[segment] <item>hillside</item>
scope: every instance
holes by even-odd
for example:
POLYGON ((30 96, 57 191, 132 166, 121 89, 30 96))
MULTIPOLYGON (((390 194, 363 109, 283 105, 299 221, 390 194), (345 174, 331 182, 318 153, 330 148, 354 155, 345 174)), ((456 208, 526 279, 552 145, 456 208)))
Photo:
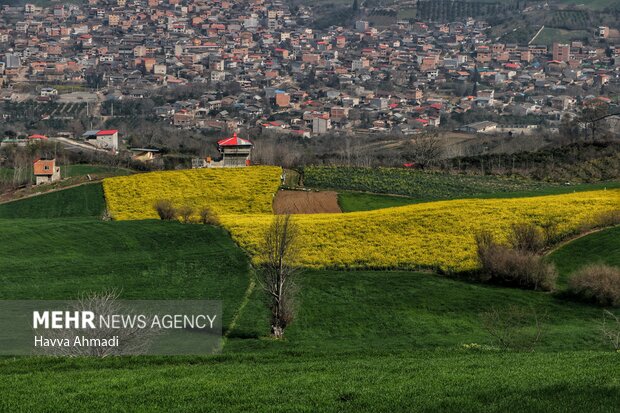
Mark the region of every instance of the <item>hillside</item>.
POLYGON ((64 217, 96 217, 100 218, 103 214, 105 209, 105 201, 101 183, 92 183, 40 195, 0 204, 0 219, 13 218, 45 218, 50 219, 64 217))
POLYGON ((76 299, 83 293, 116 290, 126 299, 188 299, 192 298, 219 299, 224 301, 224 316, 229 322, 240 301, 249 281, 247 259, 222 230, 202 225, 185 226, 178 223, 146 222, 104 222, 85 219, 36 220, 0 220, 0 244, 4 247, 0 258, 0 283, 3 287, 0 295, 1 299, 76 299))
MULTIPOLYGON (((222 229, 204 225, 140 219, 106 222, 89 215, 85 193, 101 186, 88 185, 37 197, 38 207, 27 207, 29 219, 0 219, 0 267, 1 299, 45 298, 50 299, 73 298, 86 291, 119 290, 123 298, 164 299, 187 298, 219 299, 223 301, 225 326, 236 320, 226 339, 223 354, 197 357, 120 357, 106 358, 0 357, 0 410, 7 411, 191 411, 359 412, 364 411, 422 411, 561 412, 572 410, 595 412, 613 411, 620 402, 620 384, 615 380, 620 361, 599 334, 601 308, 560 298, 551 294, 464 282, 428 273, 404 271, 359 271, 305 270, 299 279, 298 315, 282 341, 268 339, 268 316, 260 286, 250 287, 249 258, 222 229), (490 331, 484 314, 494 309, 505 314, 513 307, 528 314, 514 329, 514 348, 505 350, 490 331), (534 312, 541 323, 541 339, 533 341, 534 312), (74 199, 73 217, 62 217, 70 199, 74 199), (52 217, 47 211, 60 211, 52 217)), ((563 247, 552 257, 567 268, 610 255, 618 239, 617 228, 586 236, 563 247)), ((598 195, 585 193, 550 197, 484 201, 513 205, 510 214, 527 213, 527 203, 541 203, 549 209, 550 199, 571 199, 570 204, 590 210, 598 195)), ((228 220, 248 221, 244 231, 257 231, 253 215, 228 215, 228 220)), ((439 208, 444 215, 446 202, 471 203, 476 201, 462 200, 401 207, 407 208, 439 208)), ((17 217, 19 206, 36 198, 15 202, 11 207, 17 217)), ((243 204, 247 211, 264 206, 243 204)), ((566 212, 575 220, 581 212, 566 212)), ((481 220, 479 212, 466 215, 481 220)), ((258 184, 260 199, 267 198, 258 184)), ((230 192, 225 200, 235 199, 236 194, 230 192)), ((208 185, 200 186, 208 194, 208 185)), ((361 213, 332 216, 354 216, 361 213)))
MULTIPOLYGON (((294 218, 299 227, 302 244, 300 251, 300 261, 304 265, 316 268, 365 269, 410 269, 429 268, 452 273, 477 268, 475 235, 482 230, 489 230, 503 239, 513 223, 531 222, 541 224, 559 219, 558 234, 569 235, 598 213, 617 208, 620 202, 620 189, 538 197, 503 199, 467 199, 424 203, 399 207, 343 214, 323 214, 301 215, 294 218)), ((223 226, 229 230, 236 242, 252 253, 256 252, 263 232, 272 220, 270 215, 231 215, 220 216, 223 226)))
POLYGON ((416 202, 470 198, 508 198, 559 194, 608 188, 620 188, 620 182, 615 181, 592 184, 567 184, 539 181, 522 178, 487 175, 472 175, 429 172, 403 168, 367 168, 345 167, 308 167, 304 169, 303 182, 306 187, 347 191, 356 191, 380 194, 402 195, 411 198, 416 202))
POLYGON ((104 190, 109 211, 115 219, 150 219, 158 217, 154 205, 159 200, 169 200, 177 206, 191 206, 196 216, 201 209, 207 206, 216 214, 237 213, 272 213, 273 197, 279 186, 282 170, 278 167, 253 167, 249 168, 213 169, 197 169, 148 173, 104 179, 104 190))

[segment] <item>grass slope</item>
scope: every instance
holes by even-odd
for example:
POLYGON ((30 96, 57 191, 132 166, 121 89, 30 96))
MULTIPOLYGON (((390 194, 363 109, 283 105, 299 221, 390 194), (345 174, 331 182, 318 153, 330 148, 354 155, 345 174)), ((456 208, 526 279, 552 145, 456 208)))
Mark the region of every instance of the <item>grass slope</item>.
POLYGON ((301 355, 310 353, 345 354, 384 353, 436 349, 457 349, 468 343, 495 345, 494 341, 483 325, 481 314, 494 308, 499 309, 514 306, 536 311, 539 316, 545 314, 547 319, 543 326, 543 337, 535 350, 542 351, 585 350, 605 350, 607 346, 600 333, 598 322, 602 315, 602 309, 556 298, 552 294, 469 283, 422 273, 363 271, 350 272, 338 271, 309 271, 300 278, 299 308, 295 322, 287 331, 287 342, 279 343, 256 339, 268 335, 268 318, 261 305, 261 291, 257 290, 234 330, 227 346, 227 351, 236 352, 263 351, 291 351, 301 355))
MULTIPOLYGON (((77 164, 73 165, 60 165, 61 177, 63 179, 74 177, 80 177, 88 175, 107 176, 119 176, 131 174, 131 170, 125 168, 101 165, 77 164)), ((15 171, 11 168, 0 168, 0 180, 12 180, 15 171)), ((29 177, 32 182, 34 182, 34 176, 32 168, 29 172, 29 177)))
POLYGON ((73 299, 85 292, 115 289, 120 291, 123 299, 206 299, 223 300, 225 326, 229 322, 241 301, 249 280, 247 259, 244 253, 235 246, 223 230, 203 225, 184 225, 174 222, 147 221, 141 222, 103 222, 85 219, 64 219, 55 221, 35 220, 0 220, 0 243, 2 250, 0 257, 0 273, 0 299, 73 299))
POLYGON ((208 359, 112 358, 103 360, 35 358, 0 360, 3 378, 0 382, 0 410, 18 412, 56 411, 63 412, 137 411, 194 412, 388 412, 438 411, 449 412, 564 412, 568 411, 601 412, 615 411, 620 403, 620 388, 616 373, 620 367, 620 358, 611 353, 564 353, 464 354, 457 352, 423 352, 390 356, 320 357, 303 357, 297 354, 283 354, 272 358, 222 356, 208 359))
POLYGON ((560 282, 566 282, 571 274, 580 268, 588 264, 595 263, 603 263, 620 267, 620 225, 616 227, 597 232, 577 239, 565 245, 552 253, 549 257, 556 265, 560 274, 560 282))
POLYGON ((0 219, 13 218, 45 218, 50 219, 64 217, 100 217, 103 213, 105 209, 105 201, 101 183, 93 183, 31 197, 2 204, 0 204, 0 219))
POLYGON ((367 272, 355 273, 324 271, 305 273, 302 279, 299 314, 283 342, 261 339, 266 333, 266 317, 258 289, 241 317, 239 327, 233 331, 223 355, 208 357, 128 357, 104 359, 0 358, 0 391, 4 396, 0 401, 0 410, 37 412, 53 406, 55 411, 211 411, 226 412, 249 411, 300 412, 458 411, 513 412, 546 411, 612 411, 620 401, 620 386, 615 373, 620 367, 620 359, 611 351, 603 352, 595 319, 600 311, 587 306, 558 301, 546 294, 463 283, 431 275, 400 272, 367 272), (482 331, 478 315, 492 306, 508 305, 534 306, 550 313, 543 342, 535 352, 466 351, 459 345, 474 341, 480 343, 490 342, 490 336, 482 331), (555 351, 576 348, 600 351, 555 351))

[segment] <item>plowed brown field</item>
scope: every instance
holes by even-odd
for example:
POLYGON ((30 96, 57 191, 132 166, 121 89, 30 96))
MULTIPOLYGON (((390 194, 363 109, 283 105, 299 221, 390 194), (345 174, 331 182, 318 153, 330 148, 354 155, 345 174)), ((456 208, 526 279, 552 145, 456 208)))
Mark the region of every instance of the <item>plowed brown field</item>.
POLYGON ((333 191, 309 192, 311 191, 290 191, 282 190, 277 193, 274 202, 274 212, 277 214, 303 214, 326 213, 340 213, 342 212, 338 204, 337 193, 333 191))

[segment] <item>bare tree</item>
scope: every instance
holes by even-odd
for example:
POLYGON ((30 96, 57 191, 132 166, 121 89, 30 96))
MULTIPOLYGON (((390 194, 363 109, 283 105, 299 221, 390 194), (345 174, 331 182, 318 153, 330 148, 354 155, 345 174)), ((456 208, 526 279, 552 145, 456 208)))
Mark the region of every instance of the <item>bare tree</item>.
POLYGON ((483 327, 500 347, 506 350, 524 350, 533 351, 535 346, 539 343, 543 334, 543 325, 549 317, 546 313, 540 314, 533 308, 529 309, 513 305, 502 308, 493 307, 488 311, 480 314, 483 327))
POLYGON ((443 152, 443 147, 441 142, 437 133, 433 133, 414 137, 411 141, 410 147, 408 151, 408 154, 413 162, 421 168, 426 168, 438 162, 443 152))
POLYGON ((615 351, 620 351, 620 317, 617 316, 610 311, 605 310, 603 316, 603 320, 601 326, 601 331, 604 337, 612 346, 615 351))
MULTIPOLYGON (((87 346, 56 346, 46 347, 41 350, 45 355, 76 356, 86 356, 105 357, 115 355, 130 355, 145 354, 150 346, 153 338, 159 334, 159 329, 147 329, 135 325, 122 328, 106 327, 88 330, 76 329, 56 329, 45 330, 46 338, 62 340, 66 339, 74 340, 76 336, 86 336, 90 340, 98 341, 107 340, 115 336, 118 337, 118 346, 99 345, 87 346)), ((90 293, 80 298, 73 307, 72 311, 90 311, 99 316, 112 316, 116 314, 125 314, 130 315, 135 313, 118 302, 119 293, 114 291, 99 293, 90 293)), ((147 323, 151 323, 153 318, 149 317, 147 323)))
POLYGON ((257 273, 258 281, 267 294, 267 305, 271 313, 271 336, 278 339, 283 337, 285 328, 291 323, 294 317, 294 302, 297 289, 294 280, 299 273, 299 268, 296 264, 298 259, 299 250, 298 229, 292 220, 290 215, 277 215, 266 232, 260 250, 260 266, 257 273))

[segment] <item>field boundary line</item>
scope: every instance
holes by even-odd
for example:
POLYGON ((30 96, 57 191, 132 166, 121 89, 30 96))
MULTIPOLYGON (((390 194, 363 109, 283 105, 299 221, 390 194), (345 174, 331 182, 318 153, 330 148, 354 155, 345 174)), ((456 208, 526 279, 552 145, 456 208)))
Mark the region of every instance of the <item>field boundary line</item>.
POLYGON ((222 349, 224 348, 227 342, 229 334, 234 330, 237 325, 238 321, 242 314, 244 309, 250 301, 250 298, 255 289, 256 283, 253 276, 253 268, 250 264, 249 273, 250 275, 249 284, 243 296, 241 303, 238 308, 226 332, 223 336, 222 349))
POLYGON ((96 180, 83 182, 75 184, 69 185, 65 187, 53 189, 49 191, 41 192, 27 195, 19 198, 2 201, 0 201, 0 205, 18 201, 39 196, 52 193, 61 191, 81 186, 100 183, 106 178, 101 178, 100 180, 96 180))
POLYGON ((562 241, 549 250, 544 253, 544 256, 548 256, 563 247, 579 239, 589 235, 610 229, 620 226, 619 224, 610 226, 593 229, 566 239, 562 241))

